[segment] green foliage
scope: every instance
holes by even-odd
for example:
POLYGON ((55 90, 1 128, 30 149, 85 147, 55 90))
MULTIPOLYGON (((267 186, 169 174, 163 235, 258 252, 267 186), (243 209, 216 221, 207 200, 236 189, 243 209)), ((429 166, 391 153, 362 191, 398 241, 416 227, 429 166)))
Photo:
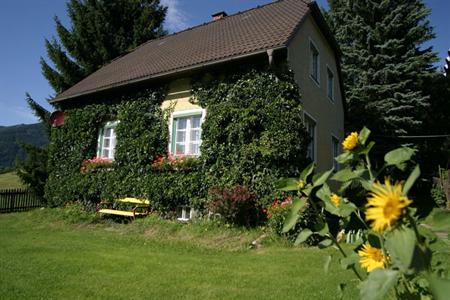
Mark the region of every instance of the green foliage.
MULTIPOLYGON (((298 237, 298 241, 304 241, 306 237, 317 234, 325 238, 318 246, 327 247, 333 245, 339 249, 343 257, 340 262, 344 268, 351 268, 361 282, 360 295, 362 299, 385 299, 390 293, 401 299, 419 299, 433 295, 438 298, 443 295, 435 289, 449 289, 448 270, 433 258, 440 253, 431 250, 438 237, 430 231, 426 232, 419 227, 420 223, 415 215, 416 209, 410 207, 413 202, 409 198, 409 192, 421 174, 419 166, 414 168, 404 182, 396 182, 386 177, 383 185, 378 181, 384 169, 392 165, 402 171, 415 154, 414 150, 404 147, 393 150, 385 155, 385 164, 378 170, 372 167, 369 154, 374 145, 372 142, 366 143, 371 132, 365 128, 359 133, 358 145, 351 150, 347 150, 339 157, 342 162, 342 169, 331 178, 339 183, 339 193, 344 195, 351 185, 367 198, 367 203, 358 207, 353 203, 351 194, 348 198, 332 193, 325 180, 320 180, 324 175, 314 175, 298 188, 298 196, 308 196, 311 209, 318 213, 324 210, 335 217, 339 218, 339 224, 348 232, 351 219, 356 217, 364 228, 352 253, 347 253, 330 231, 330 218, 322 218, 322 225, 313 230, 303 230, 298 237), (367 273, 361 273, 361 268, 367 269, 367 273)), ((434 230, 447 230, 450 223, 450 214, 438 211, 432 220, 434 230)), ((285 232, 296 225, 287 219, 285 223, 285 232)), ((280 188, 288 186, 290 181, 285 179, 278 184, 280 188)), ((309 167, 305 172, 310 173, 309 167)))
POLYGON ((433 30, 428 20, 430 11, 421 0, 354 1, 338 0, 329 0, 330 10, 327 17, 331 28, 342 50, 342 70, 348 106, 348 129, 352 131, 361 128, 366 124, 370 124, 376 135, 391 136, 395 134, 408 134, 420 132, 424 119, 424 114, 430 104, 430 94, 426 89, 426 82, 435 72, 433 65, 437 58, 431 47, 425 48, 420 46, 434 37, 433 30))
POLYGON ((275 178, 288 176, 298 173, 306 163, 306 152, 307 138, 302 119, 302 111, 298 87, 291 74, 285 74, 277 75, 269 71, 250 71, 226 76, 224 80, 200 80, 194 90, 194 99, 198 99, 200 105, 207 108, 208 114, 203 127, 201 157, 207 167, 205 176, 211 186, 225 186, 246 185, 259 197, 261 206, 267 206, 271 200, 269 196, 274 189, 273 183, 275 178))
POLYGON ((45 44, 48 56, 54 66, 50 65, 41 57, 42 72, 56 93, 60 93, 75 84, 113 59, 135 48, 146 41, 165 35, 162 25, 166 14, 167 8, 160 5, 160 0, 126 0, 92 1, 71 0, 67 4, 67 9, 71 24, 71 28, 66 28, 57 17, 55 17, 56 29, 59 39, 46 40, 45 44))
POLYGON ((434 182, 433 186, 431 190, 431 194, 432 198, 437 206, 443 208, 450 206, 450 199, 447 199, 447 196, 445 192, 446 187, 448 189, 450 186, 449 172, 439 168, 438 173, 439 178, 434 178, 434 182))
POLYGON ((248 188, 243 186, 234 186, 236 187, 228 188, 214 187, 210 189, 208 194, 209 200, 208 207, 211 212, 215 214, 220 214, 221 216, 226 222, 242 226, 246 226, 248 227, 256 223, 260 214, 260 209, 256 203, 256 195, 250 192, 248 188))
MULTIPOLYGON (((306 161, 306 135, 301 118, 302 114, 298 90, 290 74, 277 76, 269 71, 248 71, 221 81, 200 84, 196 87, 195 96, 208 111, 206 120, 203 125, 201 155, 198 159, 186 158, 174 158, 166 154, 169 135, 167 115, 160 108, 165 95, 159 91, 149 91, 97 101, 88 103, 69 105, 65 108, 66 120, 64 126, 53 128, 50 147, 49 178, 45 194, 51 205, 59 205, 78 200, 91 205, 102 200, 111 200, 121 197, 133 197, 151 199, 154 208, 166 214, 181 205, 191 205, 198 209, 207 208, 207 194, 211 187, 228 188, 246 184, 258 207, 265 207, 274 189, 273 176, 287 176, 298 171, 306 161), (96 154, 98 131, 107 121, 119 120, 116 128, 117 140, 115 159, 113 165, 86 172, 80 172, 84 160, 93 158, 96 154)), ((254 224, 256 219, 252 217, 249 223, 254 224)), ((246 221, 236 221, 247 226, 246 221)))
POLYGON ((23 183, 27 185, 32 192, 36 195, 43 201, 44 199, 44 193, 46 181, 48 176, 47 169, 47 164, 48 156, 47 149, 40 148, 29 144, 22 144, 22 148, 23 148, 27 155, 26 160, 20 160, 16 162, 16 172, 19 177, 23 183))
POLYGON ((48 144, 48 138, 45 133, 45 129, 43 125, 39 124, 32 124, 28 125, 22 124, 23 125, 5 126, 0 126, 0 170, 5 169, 12 168, 16 159, 24 159, 26 155, 25 151, 20 146, 21 143, 31 144, 41 148, 48 144))
POLYGON ((319 218, 312 210, 308 209, 308 205, 304 199, 294 198, 282 192, 275 195, 272 203, 265 211, 267 215, 267 225, 273 232, 294 243, 297 245, 306 241, 310 245, 316 244, 319 240, 316 238, 308 238, 312 235, 312 231, 319 218), (285 225, 286 224, 290 224, 286 221, 289 219, 294 222, 294 226, 285 225), (289 230, 284 230, 286 226, 290 226, 289 230))

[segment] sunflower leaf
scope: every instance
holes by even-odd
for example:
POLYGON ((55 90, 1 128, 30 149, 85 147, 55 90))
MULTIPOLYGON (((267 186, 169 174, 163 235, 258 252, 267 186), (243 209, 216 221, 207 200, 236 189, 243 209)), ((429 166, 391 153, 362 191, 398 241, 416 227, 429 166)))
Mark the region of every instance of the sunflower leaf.
POLYGON ((313 233, 310 229, 304 229, 306 230, 302 230, 297 237, 294 243, 296 246, 306 241, 313 233))
POLYGON ((397 281, 398 271, 377 268, 370 273, 368 277, 362 284, 360 292, 360 299, 371 300, 387 299, 386 295, 391 289, 397 281))
POLYGON ((416 244, 416 239, 414 231, 408 228, 402 228, 393 231, 387 236, 385 244, 387 250, 395 266, 396 266, 402 270, 406 270, 411 266, 412 260, 414 256, 416 244))
POLYGON ((397 166, 397 168, 402 169, 404 168, 404 163, 408 161, 409 161, 416 151, 416 150, 413 149, 408 147, 403 147, 396 149, 389 152, 385 155, 384 159, 386 163, 387 166, 397 166))
POLYGON ((450 280, 436 277, 437 276, 430 276, 429 279, 431 291, 436 300, 441 300, 448 299, 448 295, 450 294, 450 280))
POLYGON ((306 182, 308 177, 313 173, 315 167, 315 163, 313 162, 302 171, 299 177, 299 180, 304 180, 302 181, 306 182))
POLYGON ((368 128, 364 127, 360 132, 358 136, 358 140, 361 145, 365 145, 365 144, 367 140, 370 135, 371 131, 368 128))
POLYGON ((275 183, 275 187, 279 190, 284 191, 297 191, 298 189, 298 180, 294 178, 284 178, 279 180, 275 183))
POLYGON ((420 168, 418 164, 411 173, 405 183, 403 190, 403 194, 406 195, 407 195, 409 191, 419 177, 421 172, 420 173, 420 168))
POLYGON ((324 184, 328 179, 333 172, 335 170, 333 169, 330 170, 325 172, 317 175, 313 180, 313 186, 316 187, 317 187, 324 184))
POLYGON ((291 210, 289 214, 284 223, 284 224, 282 232, 285 233, 292 229, 295 225, 300 217, 299 212, 305 205, 307 200, 299 198, 297 198, 293 201, 291 210))

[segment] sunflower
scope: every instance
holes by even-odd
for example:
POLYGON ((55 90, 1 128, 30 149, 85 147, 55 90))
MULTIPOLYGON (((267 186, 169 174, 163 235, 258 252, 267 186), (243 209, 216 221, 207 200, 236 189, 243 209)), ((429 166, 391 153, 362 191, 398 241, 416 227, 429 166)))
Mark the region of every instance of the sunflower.
POLYGON ((377 268, 384 268, 386 263, 386 258, 381 249, 373 247, 368 243, 367 243, 363 245, 362 249, 358 251, 358 254, 360 258, 360 263, 361 267, 366 268, 367 272, 371 272, 373 270, 377 268))
POLYGON ((299 180, 297 184, 298 189, 300 189, 300 190, 304 188, 306 184, 305 183, 303 180, 299 180))
POLYGON ((351 134, 346 137, 346 138, 342 143, 343 149, 347 151, 351 151, 352 150, 357 146, 358 142, 358 133, 356 132, 352 132, 351 134))
POLYGON ((369 195, 366 214, 366 221, 372 221, 371 226, 372 229, 377 232, 382 232, 391 227, 401 216, 404 208, 408 206, 412 201, 402 194, 403 185, 399 181, 392 185, 389 178, 385 178, 384 185, 379 182, 375 182, 372 187, 372 191, 369 195))
POLYGON ((333 204, 337 207, 339 206, 342 200, 342 198, 336 194, 335 193, 331 193, 330 199, 333 204))

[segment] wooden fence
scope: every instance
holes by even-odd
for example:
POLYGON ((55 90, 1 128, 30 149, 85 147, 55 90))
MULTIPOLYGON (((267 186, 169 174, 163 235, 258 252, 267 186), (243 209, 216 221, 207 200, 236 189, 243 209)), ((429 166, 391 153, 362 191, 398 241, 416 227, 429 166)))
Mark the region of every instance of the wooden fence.
POLYGON ((0 189, 0 213, 4 213, 24 211, 42 206, 42 205, 38 197, 37 197, 28 190, 26 189, 0 189))

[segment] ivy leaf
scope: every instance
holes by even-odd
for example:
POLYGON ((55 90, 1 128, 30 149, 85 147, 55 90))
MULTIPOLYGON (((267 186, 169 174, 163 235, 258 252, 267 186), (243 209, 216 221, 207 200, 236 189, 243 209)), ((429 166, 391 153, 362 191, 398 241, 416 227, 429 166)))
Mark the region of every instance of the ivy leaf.
POLYGON ((416 181, 420 175, 420 168, 418 164, 411 173, 405 183, 403 190, 403 194, 406 195, 407 195, 409 191, 416 181))
POLYGON ((370 135, 371 131, 368 128, 364 127, 360 132, 358 136, 358 140, 361 145, 365 145, 365 144, 367 140, 370 135))
POLYGON ((298 213, 304 207, 306 203, 306 199, 297 198, 295 199, 294 199, 290 213, 286 219, 283 228, 282 232, 285 233, 292 229, 295 225, 300 217, 298 213))
POLYGON ((402 170, 404 169, 404 163, 408 161, 409 161, 416 151, 416 150, 413 149, 408 147, 403 147, 391 151, 386 154, 384 158, 385 161, 387 166, 398 166, 396 167, 402 170))
POLYGON ((304 229, 306 230, 302 230, 297 237, 294 243, 296 246, 306 241, 313 233, 310 229, 304 229))
POLYGON ((385 246, 394 264, 401 269, 404 270, 408 269, 411 265, 415 252, 416 243, 416 239, 414 231, 408 228, 403 228, 392 231, 386 238, 385 246))
POLYGON ((362 284, 360 292, 360 298, 367 300, 372 300, 387 299, 386 295, 391 289, 397 281, 398 271, 396 271, 385 269, 378 269, 373 270, 368 277, 362 284))

